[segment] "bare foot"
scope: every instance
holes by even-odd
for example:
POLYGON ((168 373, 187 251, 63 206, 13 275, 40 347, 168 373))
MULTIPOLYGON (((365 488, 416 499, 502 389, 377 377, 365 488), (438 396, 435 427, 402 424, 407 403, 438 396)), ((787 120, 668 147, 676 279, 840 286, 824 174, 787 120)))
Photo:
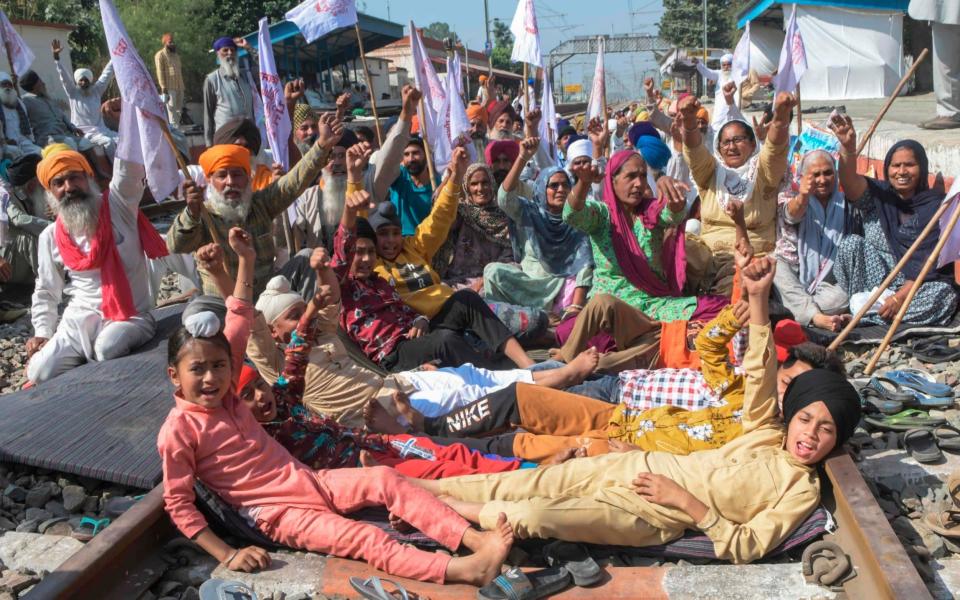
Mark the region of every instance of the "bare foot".
POLYGON ((375 459, 374 459, 370 452, 366 450, 361 450, 359 457, 359 461, 362 467, 368 467, 366 468, 378 466, 381 464, 375 459))
POLYGON ((549 458, 543 461, 539 465, 539 467, 543 467, 561 464, 577 456, 578 451, 582 448, 567 448, 555 454, 549 458))
POLYGON ((550 348, 548 351, 548 355, 550 359, 555 360, 562 360, 561 349, 559 348, 550 348))
POLYGON ((388 516, 388 521, 391 527, 399 533, 409 533, 415 530, 415 528, 407 522, 402 519, 398 516, 391 512, 388 516))
POLYGON ((370 399, 364 409, 364 420, 368 430, 376 433, 397 434, 406 433, 404 427, 392 416, 387 411, 376 399, 370 399))
POLYGON ((392 395, 394 406, 398 413, 405 418, 411 424, 413 431, 423 432, 424 418, 422 413, 413 408, 406 394, 398 391, 392 395))
POLYGON ((474 551, 472 555, 465 557, 458 557, 451 560, 447 567, 446 578, 449 582, 460 582, 480 586, 486 585, 499 575, 501 568, 512 546, 514 535, 513 529, 508 522, 504 513, 500 513, 496 526, 492 530, 478 532, 472 529, 468 529, 464 536, 464 545, 474 551))
POLYGON ((567 370, 571 382, 567 385, 576 385, 580 383, 587 377, 596 371, 600 356, 599 352, 593 346, 582 352, 563 368, 561 368, 567 370))

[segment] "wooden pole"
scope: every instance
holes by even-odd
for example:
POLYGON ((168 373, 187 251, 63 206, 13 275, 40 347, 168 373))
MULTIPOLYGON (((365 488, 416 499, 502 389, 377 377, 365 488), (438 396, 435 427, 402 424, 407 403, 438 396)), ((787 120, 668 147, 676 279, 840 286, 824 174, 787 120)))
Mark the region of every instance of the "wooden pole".
POLYGON ((885 104, 860 141, 857 148, 857 156, 861 153, 866 146, 881 121, 895 100, 899 95, 902 89, 913 75, 919 66, 926 58, 929 53, 928 49, 924 48, 911 67, 902 78, 892 93, 888 98, 885 104))
MULTIPOLYGON (((906 298, 900 307, 884 338, 865 369, 864 374, 868 376, 872 374, 881 356, 889 345, 892 338, 901 323, 910 304, 930 271, 938 259, 943 247, 950 237, 960 217, 960 202, 958 202, 944 231, 940 232, 940 238, 924 264, 919 274, 912 284, 906 298)), ((943 207, 952 203, 944 201, 943 207)), ((938 217, 931 222, 937 222, 938 217)))
POLYGON ((360 55, 368 90, 370 95, 370 101, 373 114, 375 121, 375 126, 378 143, 379 146, 383 144, 381 128, 376 102, 376 95, 370 75, 365 57, 365 53, 361 33, 358 22, 354 24, 357 37, 360 55))
POLYGON ((421 137, 424 143, 424 147, 430 180, 431 188, 432 188, 436 180, 432 154, 427 134, 424 105, 422 96, 419 102, 419 113, 418 118, 421 137))
POLYGON ((299 245, 295 243, 292 227, 287 209, 284 209, 281 214, 281 219, 284 232, 284 236, 288 251, 288 259, 293 258, 293 257, 299 249, 299 245))
POLYGON ((528 65, 525 61, 523 64, 523 79, 522 83, 523 95, 523 100, 524 120, 528 117, 529 113, 528 74, 528 65))
POLYGON ((797 114, 796 113, 797 125, 797 134, 799 137, 802 133, 802 112, 801 101, 800 88, 799 83, 796 88, 796 94, 797 104, 796 108, 797 114))
POLYGON ((845 327, 834 341, 827 348, 835 351, 856 326, 869 309, 892 283, 919 247, 937 225, 940 218, 948 208, 949 202, 943 202, 914 242, 904 255, 870 297, 864 305, 845 327))
POLYGON ((4 37, 3 41, 5 52, 7 56, 7 61, 9 66, 11 79, 13 84, 14 90, 18 97, 20 97, 18 82, 18 76, 14 68, 12 60, 12 56, 10 50, 9 43, 4 37))

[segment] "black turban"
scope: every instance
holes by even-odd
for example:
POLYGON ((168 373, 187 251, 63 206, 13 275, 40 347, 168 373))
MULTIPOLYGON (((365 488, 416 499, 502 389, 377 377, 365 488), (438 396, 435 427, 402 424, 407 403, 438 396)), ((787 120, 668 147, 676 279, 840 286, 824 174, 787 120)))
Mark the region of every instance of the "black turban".
POLYGON ((391 225, 401 227, 401 219, 396 210, 396 207, 389 201, 383 201, 377 205, 376 209, 369 215, 368 220, 370 226, 375 231, 384 226, 391 225))
POLYGON ((340 138, 336 145, 345 149, 348 149, 359 142, 360 140, 352 130, 344 128, 343 133, 340 138))
POLYGON ((41 80, 35 71, 31 69, 26 72, 20 79, 19 82, 22 89, 28 92, 32 92, 34 87, 41 80))
POLYGON ((8 178, 11 184, 15 186, 23 186, 36 176, 37 164, 41 161, 42 157, 36 154, 25 154, 13 162, 7 169, 8 178))
POLYGON ((364 218, 358 218, 356 222, 356 234, 357 238, 363 238, 371 240, 376 244, 376 235, 375 231, 368 220, 364 218))
POLYGON ((256 125, 251 119, 238 117, 229 120, 215 130, 213 141, 214 145, 227 144, 232 144, 235 139, 242 136, 247 141, 247 146, 253 156, 258 154, 262 143, 260 133, 256 125))
POLYGON ((783 402, 783 417, 785 425, 789 425, 795 415, 805 407, 820 401, 826 405, 837 427, 837 448, 852 436, 861 416, 861 398, 853 386, 843 375, 824 369, 812 369, 801 374, 793 379, 785 391, 783 402))

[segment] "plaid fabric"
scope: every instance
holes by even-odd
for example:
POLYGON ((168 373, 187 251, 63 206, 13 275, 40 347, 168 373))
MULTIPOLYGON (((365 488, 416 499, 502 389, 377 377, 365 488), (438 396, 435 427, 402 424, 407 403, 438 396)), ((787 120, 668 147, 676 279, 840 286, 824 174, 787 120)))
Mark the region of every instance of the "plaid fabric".
POLYGON ((658 369, 656 370, 628 370, 620 373, 620 403, 625 405, 624 416, 636 416, 646 410, 667 405, 674 406, 692 411, 710 407, 717 407, 725 404, 718 394, 713 392, 707 385, 701 372, 693 369, 658 369))

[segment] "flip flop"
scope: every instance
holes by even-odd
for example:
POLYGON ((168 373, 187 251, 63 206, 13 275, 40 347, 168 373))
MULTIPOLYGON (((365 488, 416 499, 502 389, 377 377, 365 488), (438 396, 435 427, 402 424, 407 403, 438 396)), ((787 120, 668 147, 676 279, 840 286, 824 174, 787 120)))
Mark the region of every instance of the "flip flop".
POLYGON ((914 369, 900 369, 887 372, 883 377, 897 384, 902 388, 915 391, 927 396, 940 397, 953 397, 953 391, 951 387, 944 384, 938 383, 930 378, 925 372, 914 369))
POLYGON ((915 402, 915 395, 906 391, 898 384, 884 377, 875 377, 871 378, 867 385, 882 394, 884 398, 892 401, 899 402, 905 406, 915 402))
POLYGON ((939 447, 943 450, 954 452, 960 452, 960 430, 948 424, 935 427, 933 433, 939 447))
POLYGON ((199 594, 200 600, 257 600, 258 596, 251 588, 240 582, 220 579, 210 579, 203 583, 199 589, 199 594))
POLYGON ((930 363, 951 362, 960 359, 960 347, 950 347, 948 338, 940 337, 932 338, 915 338, 909 341, 903 348, 905 352, 924 362, 930 363))
POLYGON ((904 447, 913 459, 920 463, 931 463, 938 462, 944 459, 943 453, 937 445, 937 441, 930 429, 922 428, 916 428, 906 432, 902 439, 904 447))
POLYGON ((481 600, 534 600, 545 597, 565 589, 571 581, 571 574, 564 567, 553 567, 525 573, 519 567, 514 567, 497 577, 489 584, 479 589, 476 597, 481 600))
POLYGON ((947 491, 957 509, 960 509, 960 470, 955 470, 948 476, 947 485, 947 491))
POLYGON ((903 410, 903 402, 889 398, 884 393, 869 385, 865 385, 856 388, 861 398, 861 403, 864 408, 868 410, 872 410, 887 415, 895 414, 903 410))
POLYGON ((547 564, 554 567, 563 567, 571 574, 574 584, 579 587, 587 587, 597 584, 602 578, 602 570, 583 545, 569 542, 556 541, 545 546, 543 551, 547 564))
POLYGON ((349 582, 352 588, 360 594, 365 600, 410 600, 410 596, 402 586, 391 580, 381 578, 373 576, 364 580, 359 577, 350 577, 349 582), (387 583, 395 588, 395 592, 388 592, 382 584, 387 583))
POLYGON ((915 409, 907 409, 894 415, 874 416, 868 416, 864 417, 864 422, 878 429, 890 431, 908 431, 915 428, 932 428, 946 423, 944 418, 930 417, 926 412, 915 409))
POLYGON ((947 510, 934 513, 928 513, 923 517, 923 522, 930 530, 939 535, 956 539, 960 537, 960 511, 954 510, 947 510))

